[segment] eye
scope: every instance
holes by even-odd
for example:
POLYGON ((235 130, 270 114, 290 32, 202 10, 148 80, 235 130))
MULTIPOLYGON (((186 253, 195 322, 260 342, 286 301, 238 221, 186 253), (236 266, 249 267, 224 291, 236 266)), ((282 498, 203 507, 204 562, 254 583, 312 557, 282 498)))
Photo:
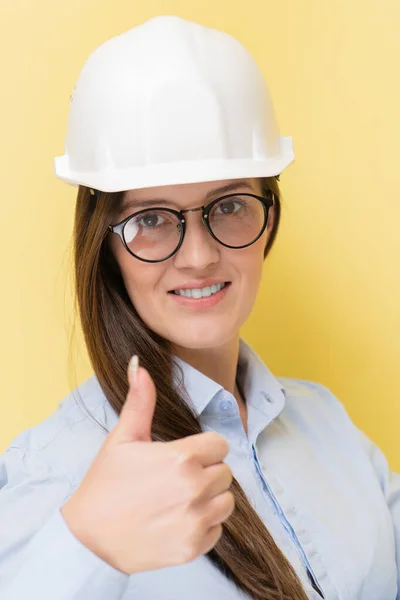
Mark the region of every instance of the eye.
POLYGON ((238 212, 245 206, 246 202, 244 199, 236 198, 231 198, 229 199, 223 200, 217 203, 213 208, 213 213, 225 215, 230 215, 234 214, 238 212))
POLYGON ((137 219, 137 223, 142 226, 142 227, 151 229, 161 225, 164 219, 163 215, 159 213, 148 213, 137 219))

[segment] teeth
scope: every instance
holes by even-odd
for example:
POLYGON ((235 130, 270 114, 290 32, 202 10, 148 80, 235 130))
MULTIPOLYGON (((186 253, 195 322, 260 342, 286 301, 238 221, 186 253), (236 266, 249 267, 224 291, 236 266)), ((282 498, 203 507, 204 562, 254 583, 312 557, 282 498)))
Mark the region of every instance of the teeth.
POLYGON ((175 294, 193 298, 198 299, 198 298, 207 297, 220 291, 225 285, 225 282, 220 284, 216 284, 199 289, 194 289, 182 290, 174 291, 175 294))

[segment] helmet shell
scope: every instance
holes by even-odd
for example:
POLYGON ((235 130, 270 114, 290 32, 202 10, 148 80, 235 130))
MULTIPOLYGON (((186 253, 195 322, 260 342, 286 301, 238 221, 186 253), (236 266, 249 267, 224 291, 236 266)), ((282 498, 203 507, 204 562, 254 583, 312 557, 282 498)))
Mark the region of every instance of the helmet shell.
POLYGON ((64 155, 54 158, 55 173, 58 178, 76 186, 80 184, 100 190, 111 192, 165 185, 239 178, 272 176, 280 174, 294 159, 292 138, 280 136, 268 87, 252 55, 239 41, 227 33, 175 16, 157 16, 103 43, 88 57, 78 77, 70 102, 64 155))

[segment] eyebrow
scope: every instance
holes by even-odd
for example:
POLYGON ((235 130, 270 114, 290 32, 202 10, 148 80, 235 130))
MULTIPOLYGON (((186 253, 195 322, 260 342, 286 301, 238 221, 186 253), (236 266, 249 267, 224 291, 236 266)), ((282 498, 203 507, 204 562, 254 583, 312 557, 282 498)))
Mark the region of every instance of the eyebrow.
MULTIPOLYGON (((137 200, 133 199, 128 201, 121 207, 120 212, 124 212, 127 208, 140 207, 163 206, 172 204, 179 209, 176 203, 171 200, 163 198, 157 198, 159 199, 137 200)), ((250 190, 254 193, 252 186, 246 180, 239 180, 209 191, 205 196, 205 200, 208 200, 218 195, 241 188, 245 188, 250 190)))

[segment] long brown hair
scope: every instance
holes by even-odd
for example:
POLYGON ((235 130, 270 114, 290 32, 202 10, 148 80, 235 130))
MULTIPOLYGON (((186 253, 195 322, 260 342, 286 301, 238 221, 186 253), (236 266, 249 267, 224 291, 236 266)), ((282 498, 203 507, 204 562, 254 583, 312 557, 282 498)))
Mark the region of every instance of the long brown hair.
MULTIPOLYGON (((173 358, 170 342, 151 330, 137 313, 126 290, 118 265, 106 241, 109 223, 113 223, 123 197, 123 192, 110 193, 98 192, 97 198, 89 193, 89 188, 80 185, 77 196, 73 237, 74 282, 75 300, 90 361, 100 385, 113 409, 119 415, 128 393, 127 366, 132 354, 139 354, 141 365, 147 369, 155 382, 157 398, 152 428, 152 441, 171 441, 203 432, 200 423, 187 401, 188 396, 183 383, 183 374, 173 358), (180 384, 173 383, 173 367, 180 373, 180 384)), ((235 498, 235 509, 223 526, 223 532, 215 547, 206 554, 220 571, 255 600, 307 600, 307 596, 292 566, 278 547, 256 511, 252 507, 239 483, 234 477, 230 488, 235 498)), ((272 247, 279 225, 281 208, 279 188, 275 177, 261 178, 262 192, 273 191, 276 197, 274 224, 264 251, 264 260, 272 247)))

